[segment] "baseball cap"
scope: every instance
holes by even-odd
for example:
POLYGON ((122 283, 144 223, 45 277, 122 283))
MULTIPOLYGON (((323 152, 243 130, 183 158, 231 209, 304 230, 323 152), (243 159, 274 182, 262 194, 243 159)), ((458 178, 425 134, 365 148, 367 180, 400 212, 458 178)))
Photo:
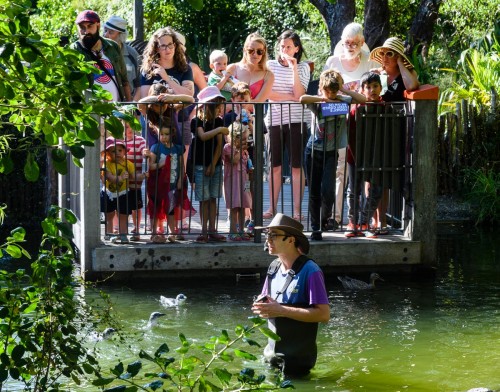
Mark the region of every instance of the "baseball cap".
POLYGON ((100 18, 96 12, 91 10, 85 10, 81 12, 77 16, 76 20, 76 24, 83 23, 81 22, 96 23, 100 23, 100 18))

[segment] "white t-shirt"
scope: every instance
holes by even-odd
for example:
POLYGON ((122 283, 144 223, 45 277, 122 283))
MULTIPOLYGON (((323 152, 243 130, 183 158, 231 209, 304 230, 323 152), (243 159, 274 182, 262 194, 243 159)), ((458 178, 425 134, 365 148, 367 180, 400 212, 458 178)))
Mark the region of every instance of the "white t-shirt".
MULTIPOLYGON (((103 52, 102 54, 101 61, 104 65, 108 71, 110 75, 114 78, 114 81, 110 79, 110 77, 103 71, 99 74, 94 74, 94 82, 102 87, 102 88, 111 93, 113 97, 113 101, 120 102, 120 98, 118 89, 116 85, 116 80, 115 71, 111 62, 107 56, 103 52)), ((96 65, 95 63, 96 68, 101 69, 96 65)))
POLYGON ((323 70, 333 69, 337 70, 341 74, 345 84, 352 82, 359 82, 363 74, 369 71, 374 68, 378 68, 382 65, 377 62, 369 59, 369 53, 361 50, 361 61, 357 68, 352 71, 348 71, 342 66, 342 62, 339 56, 334 55, 329 57, 327 61, 323 70))
MULTIPOLYGON (((304 111, 304 119, 302 119, 303 105, 298 102, 290 105, 287 104, 271 105, 266 117, 266 125, 269 126, 292 123, 310 122, 310 115, 308 111, 304 111)), ((275 77, 272 91, 285 94, 293 94, 293 83, 294 77, 292 68, 283 66, 276 60, 270 60, 267 64, 269 69, 273 72, 275 77)), ((298 72, 300 81, 306 92, 310 79, 310 68, 308 63, 301 61, 298 65, 298 72)))

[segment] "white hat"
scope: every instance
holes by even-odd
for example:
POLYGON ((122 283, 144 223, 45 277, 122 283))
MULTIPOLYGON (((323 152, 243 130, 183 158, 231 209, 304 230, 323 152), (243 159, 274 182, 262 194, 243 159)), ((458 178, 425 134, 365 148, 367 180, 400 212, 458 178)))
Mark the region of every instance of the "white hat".
POLYGON ((186 45, 186 40, 185 36, 180 33, 176 31, 175 34, 177 39, 180 43, 182 45, 185 47, 186 45))
POLYGON ((197 96, 200 103, 203 103, 208 102, 216 98, 221 98, 225 101, 225 98, 221 93, 219 89, 215 86, 207 86, 199 92, 197 96))
POLYGON ((118 16, 114 15, 113 14, 104 24, 105 28, 117 31, 121 33, 126 33, 127 31, 127 26, 128 24, 126 20, 118 16))

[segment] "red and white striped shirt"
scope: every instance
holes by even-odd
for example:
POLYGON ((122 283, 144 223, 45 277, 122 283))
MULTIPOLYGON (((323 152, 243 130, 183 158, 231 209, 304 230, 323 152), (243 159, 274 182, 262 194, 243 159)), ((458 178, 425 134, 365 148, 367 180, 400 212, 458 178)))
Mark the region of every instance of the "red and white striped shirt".
MULTIPOLYGON (((137 135, 133 135, 133 138, 125 141, 128 150, 127 153, 127 159, 133 163, 135 168, 135 172, 137 175, 142 174, 143 162, 143 157, 142 152, 146 147, 146 143, 145 139, 141 136, 137 135)), ((138 181, 134 178, 129 178, 129 189, 140 189, 143 181, 138 181)))

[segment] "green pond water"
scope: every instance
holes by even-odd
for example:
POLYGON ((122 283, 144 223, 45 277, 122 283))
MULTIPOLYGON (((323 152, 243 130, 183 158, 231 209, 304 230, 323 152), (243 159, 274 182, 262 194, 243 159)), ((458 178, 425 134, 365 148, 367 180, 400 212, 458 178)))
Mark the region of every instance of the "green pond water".
MULTIPOLYGON (((489 231, 470 230, 466 233, 449 227, 440 227, 439 242, 439 264, 435 275, 423 277, 382 274, 386 282, 380 282, 375 290, 364 292, 352 292, 344 290, 335 276, 327 276, 327 286, 331 303, 331 320, 326 324, 321 325, 318 338, 319 356, 316 367, 308 378, 292 381, 298 391, 464 391, 476 387, 485 387, 500 391, 500 289, 499 230, 489 231)), ((200 341, 225 329, 232 331, 237 324, 248 324, 252 297, 260 291, 261 284, 254 281, 190 281, 137 288, 114 287, 105 289, 114 303, 114 310, 121 323, 122 342, 115 336, 112 340, 95 343, 102 358, 111 368, 121 359, 125 364, 139 358, 137 354, 141 348, 151 353, 165 341, 171 349, 179 346, 178 332, 182 332, 190 339, 200 341), (183 308, 164 309, 159 303, 160 295, 172 297, 181 292, 189 298, 183 308), (146 327, 148 317, 152 311, 162 311, 167 314, 152 330, 146 327)), ((252 362, 245 364, 270 375, 262 362, 252 362)), ((257 335, 257 340, 265 345, 265 337, 257 335)), ((352 275, 367 280, 367 276, 352 275)))

